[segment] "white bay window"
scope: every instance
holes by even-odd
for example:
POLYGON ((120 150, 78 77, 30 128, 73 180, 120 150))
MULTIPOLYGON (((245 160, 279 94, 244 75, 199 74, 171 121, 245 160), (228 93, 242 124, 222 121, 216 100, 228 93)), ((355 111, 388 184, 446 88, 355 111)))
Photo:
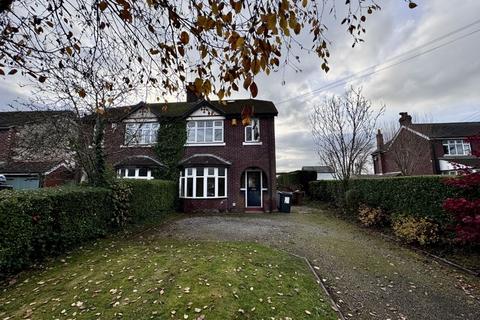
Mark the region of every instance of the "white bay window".
POLYGON ((227 194, 227 168, 203 168, 199 167, 197 168, 186 168, 180 172, 179 194, 181 198, 205 199, 212 198, 225 198, 227 194))

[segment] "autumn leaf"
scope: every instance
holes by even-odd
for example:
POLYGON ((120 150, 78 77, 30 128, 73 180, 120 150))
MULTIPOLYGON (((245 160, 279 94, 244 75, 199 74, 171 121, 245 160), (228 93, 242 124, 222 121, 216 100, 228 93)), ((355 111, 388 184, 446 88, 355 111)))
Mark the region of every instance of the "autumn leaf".
POLYGON ((409 2, 409 8, 411 9, 415 9, 413 8, 417 7, 417 4, 413 2, 409 2))
POLYGON ((5 75, 4 71, 1 69, 0 70, 0 75, 5 75))
POLYGON ((83 88, 77 91, 79 96, 82 98, 84 98, 86 95, 86 93, 84 89, 83 88))
POLYGON ((255 98, 257 96, 258 92, 258 88, 255 82, 252 82, 250 86, 250 91, 253 98, 255 98))
POLYGON ((182 31, 180 39, 181 42, 186 45, 187 44, 189 43, 189 35, 186 31, 182 31))
POLYGON ((44 83, 45 82, 47 78, 44 76, 40 76, 38 79, 39 82, 44 83))
POLYGON ((12 69, 8 74, 8 75, 12 75, 16 74, 18 70, 16 69, 12 69))
POLYGON ((108 4, 107 2, 103 1, 101 1, 98 5, 99 9, 102 11, 103 11, 107 8, 108 4))

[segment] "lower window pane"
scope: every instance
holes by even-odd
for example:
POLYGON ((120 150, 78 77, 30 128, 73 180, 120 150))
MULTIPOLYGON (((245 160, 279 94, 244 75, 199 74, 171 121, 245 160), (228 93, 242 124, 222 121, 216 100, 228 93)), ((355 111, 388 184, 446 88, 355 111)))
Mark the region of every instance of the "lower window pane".
POLYGON ((204 178, 200 177, 197 177, 196 180, 196 197, 204 197, 204 178))
POLYGON ((139 171, 139 176, 142 177, 147 177, 148 171, 148 169, 146 168, 140 168, 139 171))
POLYGON ((207 196, 210 197, 215 197, 215 178, 208 178, 207 181, 207 196))
POLYGON ((193 178, 187 178, 187 197, 193 197, 193 178))
POLYGON ((221 197, 225 196, 225 178, 219 178, 218 181, 218 196, 221 197))
POLYGON ((185 178, 181 177, 180 180, 180 197, 184 197, 185 195, 185 191, 184 191, 185 189, 184 188, 185 178))
POLYGON ((128 170, 127 168, 128 176, 129 177, 134 177, 135 175, 135 168, 129 168, 128 170))

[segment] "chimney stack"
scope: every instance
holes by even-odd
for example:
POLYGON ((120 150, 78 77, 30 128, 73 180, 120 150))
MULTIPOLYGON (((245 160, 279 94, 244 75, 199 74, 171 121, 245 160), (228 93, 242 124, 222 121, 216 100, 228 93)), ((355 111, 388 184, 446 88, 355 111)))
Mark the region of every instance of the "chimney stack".
POLYGON ((383 135, 380 129, 378 129, 376 136, 377 146, 377 150, 382 150, 384 147, 384 140, 383 135))
POLYGON ((400 119, 399 120, 400 126, 408 126, 412 124, 412 117, 406 112, 400 112, 399 115, 400 115, 400 119))
POLYGON ((188 83, 186 87, 186 102, 193 102, 197 101, 201 99, 201 96, 199 95, 195 92, 193 83, 188 83))

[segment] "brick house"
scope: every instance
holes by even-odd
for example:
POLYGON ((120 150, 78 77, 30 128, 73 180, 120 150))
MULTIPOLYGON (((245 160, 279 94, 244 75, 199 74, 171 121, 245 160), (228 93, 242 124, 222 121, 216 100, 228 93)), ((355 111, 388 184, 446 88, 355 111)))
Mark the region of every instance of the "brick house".
POLYGON ((372 153, 375 175, 416 175, 457 174, 460 169, 471 169, 475 171, 480 169, 480 159, 472 154, 480 153, 480 143, 479 139, 469 140, 469 138, 480 135, 480 122, 442 123, 412 123, 412 118, 407 112, 402 112, 399 119, 400 127, 391 140, 385 143, 381 131, 377 132, 377 149, 372 153))
POLYGON ((56 139, 53 128, 54 122, 59 120, 63 123, 69 112, 61 111, 23 111, 21 112, 0 112, 0 175, 4 175, 7 179, 7 184, 12 185, 14 189, 31 189, 56 186, 74 181, 75 174, 69 164, 68 157, 65 153, 65 149, 57 147, 60 139, 56 139), (50 143, 50 147, 43 146, 40 142, 50 143), (52 140, 47 142, 47 136, 52 140))
POLYGON ((184 150, 184 156, 179 165, 180 174, 179 193, 184 212, 205 211, 276 211, 276 175, 274 119, 278 112, 272 102, 252 99, 219 101, 209 101, 188 95, 187 102, 148 104, 143 102, 131 107, 114 108, 109 111, 109 121, 105 133, 105 149, 108 163, 113 166, 119 177, 137 179, 153 179, 155 170, 161 170, 163 166, 156 157, 153 147, 156 142, 160 116, 186 119, 187 139, 184 150), (250 124, 244 126, 240 115, 248 109, 252 116, 250 124))

